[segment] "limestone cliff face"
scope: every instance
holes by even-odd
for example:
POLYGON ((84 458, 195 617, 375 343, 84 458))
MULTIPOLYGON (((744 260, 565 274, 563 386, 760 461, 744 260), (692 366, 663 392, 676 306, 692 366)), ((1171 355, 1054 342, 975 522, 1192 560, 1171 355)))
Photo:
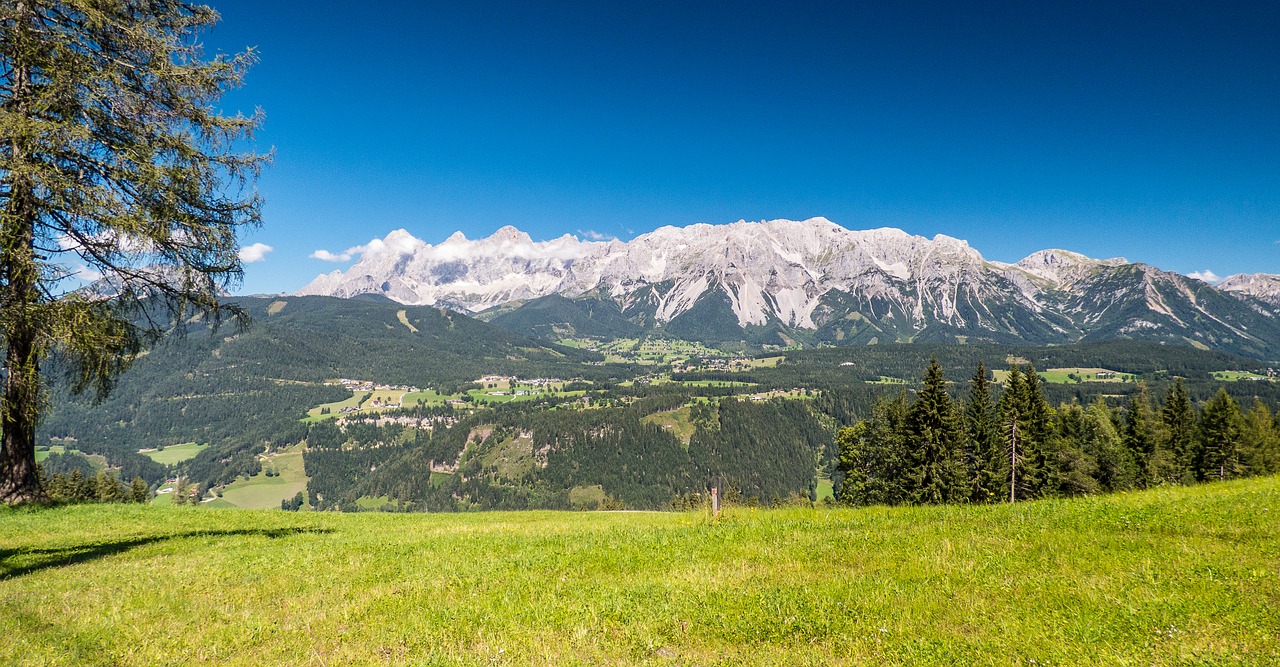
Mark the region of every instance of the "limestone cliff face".
POLYGON ((628 241, 591 242, 568 235, 539 243, 513 227, 504 227, 486 239, 470 240, 460 232, 433 246, 400 229, 371 244, 352 268, 320 276, 297 293, 347 297, 374 292, 407 304, 431 305, 475 313, 554 295, 608 301, 624 315, 645 328, 659 328, 680 320, 683 328, 702 316, 716 320, 714 326, 691 328, 715 338, 733 339, 732 326, 745 330, 769 329, 821 343, 874 338, 881 340, 974 340, 1048 342, 1131 337, 1257 348, 1280 347, 1280 276, 1235 276, 1218 287, 1121 258, 1099 260, 1061 249, 1039 251, 1014 264, 987 261, 965 241, 941 235, 929 239, 894 229, 849 230, 823 218, 661 228, 628 241))

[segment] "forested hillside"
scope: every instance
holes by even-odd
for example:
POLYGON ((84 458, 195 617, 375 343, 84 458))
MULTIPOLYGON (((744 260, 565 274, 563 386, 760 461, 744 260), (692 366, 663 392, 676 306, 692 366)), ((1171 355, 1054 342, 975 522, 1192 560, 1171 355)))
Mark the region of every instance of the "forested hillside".
POLYGON ((299 420, 311 406, 344 398, 349 392, 323 382, 335 378, 371 378, 386 383, 449 387, 467 383, 484 374, 526 372, 607 378, 618 369, 585 365, 599 355, 531 340, 458 314, 429 307, 405 307, 380 298, 344 300, 325 297, 243 298, 236 301, 251 315, 253 325, 242 331, 228 325, 212 332, 199 321, 188 323, 186 336, 166 342, 138 360, 122 378, 112 395, 101 404, 60 391, 41 429, 41 441, 71 439, 81 451, 102 454, 128 478, 137 473, 153 483, 165 475, 164 469, 136 453, 140 449, 192 442, 214 445, 186 466, 190 475, 214 485, 260 470, 256 455, 266 447, 300 442, 307 432, 299 420))
MULTIPOLYGON (((754 357, 662 338, 619 340, 581 339, 574 348, 531 339, 449 311, 402 305, 378 298, 295 297, 243 299, 254 323, 244 331, 226 327, 212 333, 199 321, 189 322, 187 335, 150 350, 121 380, 115 392, 102 405, 58 393, 40 441, 50 446, 48 469, 87 476, 105 464, 126 481, 137 475, 154 485, 167 477, 184 476, 207 499, 228 486, 273 475, 275 457, 287 450, 302 458, 294 488, 305 487, 305 505, 317 509, 395 509, 440 511, 511 508, 669 507, 692 501, 714 484, 745 503, 816 499, 838 484, 835 437, 840 427, 884 422, 890 406, 906 406, 916 399, 924 367, 936 356, 950 400, 961 400, 976 365, 986 364, 993 402, 998 400, 1014 366, 1044 374, 1037 391, 1054 416, 1083 411, 1120 429, 1133 396, 1165 397, 1177 380, 1193 406, 1209 405, 1221 391, 1252 416, 1255 398, 1270 410, 1280 395, 1262 362, 1190 348, 1130 341, 1053 347, 901 344, 774 352, 754 357), (195 442, 194 457, 165 465, 143 451, 195 442)), ((592 312, 585 315, 615 324, 614 312, 592 312)), ((1085 490, 1121 488, 1103 480, 1085 490)), ((556 297, 545 300, 548 308, 568 308, 556 297)))

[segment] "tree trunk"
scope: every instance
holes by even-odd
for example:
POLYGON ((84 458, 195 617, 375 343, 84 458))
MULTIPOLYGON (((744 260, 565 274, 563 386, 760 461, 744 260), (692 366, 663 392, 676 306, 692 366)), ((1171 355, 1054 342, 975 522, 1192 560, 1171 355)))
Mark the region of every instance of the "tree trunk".
POLYGON ((0 502, 11 504, 44 499, 35 460, 35 416, 38 405, 38 361, 33 354, 34 346, 30 336, 26 336, 26 340, 9 339, 5 368, 6 373, 3 400, 0 408, 3 431, 0 435, 0 502))
POLYGON ((7 344, 3 394, 0 399, 0 502, 11 504, 39 499, 43 496, 35 461, 35 432, 40 413, 41 380, 39 370, 41 351, 37 341, 37 328, 33 314, 38 303, 37 270, 34 255, 34 227, 30 187, 20 180, 12 187, 8 220, 10 228, 4 230, 3 264, 5 268, 5 307, 8 311, 4 337, 7 344))
POLYGON ((3 394, 0 399, 0 502, 11 504, 39 499, 43 497, 35 462, 35 432, 40 413, 41 380, 39 370, 41 351, 37 343, 37 324, 33 321, 35 308, 38 304, 37 275, 33 246, 34 228, 30 187, 20 180, 12 186, 8 220, 9 228, 4 230, 3 264, 5 268, 4 308, 8 310, 4 338, 7 345, 3 394))
MULTIPOLYGON (((3 212, 3 227, 0 231, 0 264, 3 268, 2 306, 6 310, 3 337, 7 346, 3 393, 0 397, 0 502, 11 504, 44 499, 35 459, 35 432, 40 413, 40 384, 39 364, 43 351, 37 341, 38 325, 36 311, 40 301, 38 286, 40 276, 34 249, 35 227, 38 217, 35 189, 28 175, 10 172, 9 196, 3 212)), ((31 76, 27 65, 20 63, 14 67, 11 81, 10 111, 25 119, 27 113, 27 97, 31 76)), ((28 5, 20 1, 17 6, 17 40, 22 41, 31 18, 28 5)), ((11 162, 20 165, 31 151, 15 136, 9 146, 11 162)))

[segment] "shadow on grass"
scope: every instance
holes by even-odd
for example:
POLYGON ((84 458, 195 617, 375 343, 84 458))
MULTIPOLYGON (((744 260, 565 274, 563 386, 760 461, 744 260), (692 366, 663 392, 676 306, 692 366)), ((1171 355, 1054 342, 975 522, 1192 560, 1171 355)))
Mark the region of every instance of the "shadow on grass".
POLYGON ((95 560, 125 552, 138 547, 171 540, 188 538, 238 536, 257 536, 275 539, 301 534, 331 534, 334 529, 322 528, 292 527, 288 528, 192 531, 153 536, 137 537, 123 540, 57 547, 41 548, 0 549, 0 581, 16 578, 51 568, 57 568, 95 560))

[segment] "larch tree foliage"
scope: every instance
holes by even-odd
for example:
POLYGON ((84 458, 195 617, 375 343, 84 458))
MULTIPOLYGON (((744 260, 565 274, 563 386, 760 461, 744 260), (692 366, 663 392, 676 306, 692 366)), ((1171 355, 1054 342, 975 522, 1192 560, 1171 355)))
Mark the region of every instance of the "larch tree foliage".
POLYGON ((34 455, 35 430, 44 406, 42 368, 53 354, 76 391, 92 390, 101 398, 147 342, 198 312, 211 324, 241 313, 219 299, 219 294, 242 276, 236 233, 260 223, 260 200, 253 185, 267 157, 242 148, 260 121, 260 114, 224 116, 216 106, 224 92, 240 85, 254 52, 205 57, 198 36, 220 19, 212 8, 173 0, 6 0, 0 7, 0 329, 6 353, 0 411, 0 500, 10 504, 41 497, 34 455), (77 289, 83 280, 98 279, 93 290, 77 289))

